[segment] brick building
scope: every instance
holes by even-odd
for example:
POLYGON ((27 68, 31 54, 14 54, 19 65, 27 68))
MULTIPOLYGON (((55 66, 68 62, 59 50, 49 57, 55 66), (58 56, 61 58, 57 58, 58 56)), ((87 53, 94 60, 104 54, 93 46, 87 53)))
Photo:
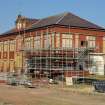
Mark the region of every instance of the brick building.
POLYGON ((105 29, 88 21, 77 16, 71 13, 63 13, 56 15, 41 19, 32 19, 19 15, 16 20, 15 25, 15 27, 8 31, 0 35, 0 72, 6 73, 9 72, 14 72, 21 73, 28 69, 32 72, 36 70, 41 72, 46 71, 51 71, 49 72, 55 71, 53 73, 57 71, 64 70, 62 71, 73 70, 85 70, 90 72, 88 73, 93 73, 101 75, 104 75, 104 64, 105 42, 105 29))

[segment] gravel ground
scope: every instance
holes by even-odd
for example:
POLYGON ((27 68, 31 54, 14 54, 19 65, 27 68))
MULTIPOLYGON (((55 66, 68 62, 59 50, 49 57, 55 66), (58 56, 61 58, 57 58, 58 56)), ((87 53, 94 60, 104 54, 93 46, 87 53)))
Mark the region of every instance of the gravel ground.
POLYGON ((56 86, 54 87, 50 86, 52 87, 42 87, 44 88, 40 87, 34 88, 33 89, 21 87, 19 86, 17 87, 5 85, 0 85, 0 102, 6 102, 4 103, 0 103, 0 105, 105 105, 105 94, 92 94, 85 92, 85 94, 82 94, 82 92, 74 91, 74 88, 72 92, 72 88, 57 88, 56 86), (12 104, 9 104, 10 103, 12 104))

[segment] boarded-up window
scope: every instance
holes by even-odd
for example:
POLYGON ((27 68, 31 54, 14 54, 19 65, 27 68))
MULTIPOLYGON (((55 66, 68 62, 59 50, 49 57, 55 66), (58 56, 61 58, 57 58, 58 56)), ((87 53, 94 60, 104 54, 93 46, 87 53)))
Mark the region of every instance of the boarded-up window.
POLYGON ((16 41, 14 40, 12 40, 8 43, 10 43, 10 51, 15 51, 16 43, 16 41))
POLYGON ((3 50, 3 42, 0 42, 0 52, 4 51, 3 50))
POLYGON ((3 52, 3 59, 7 59, 8 57, 8 52, 3 52))
POLYGON ((10 42, 6 41, 4 43, 4 51, 8 51, 9 47, 9 43, 10 42))
POLYGON ((3 48, 3 42, 0 42, 0 60, 2 58, 3 48))
POLYGON ((18 51, 22 50, 23 44, 23 39, 21 35, 18 35, 16 38, 16 51, 18 51))
POLYGON ((9 59, 14 59, 14 52, 9 52, 9 59))
POLYGON ((1 56, 2 56, 0 51, 0 58, 1 60, 1 56))

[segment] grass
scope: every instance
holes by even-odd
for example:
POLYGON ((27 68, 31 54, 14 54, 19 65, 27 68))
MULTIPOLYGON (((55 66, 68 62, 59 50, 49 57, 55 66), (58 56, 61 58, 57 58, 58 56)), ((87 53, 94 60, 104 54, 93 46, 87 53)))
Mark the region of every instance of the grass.
POLYGON ((0 102, 0 105, 14 105, 9 103, 4 102, 0 102))
POLYGON ((87 78, 100 80, 105 80, 105 76, 93 75, 89 75, 91 76, 87 76, 87 78))

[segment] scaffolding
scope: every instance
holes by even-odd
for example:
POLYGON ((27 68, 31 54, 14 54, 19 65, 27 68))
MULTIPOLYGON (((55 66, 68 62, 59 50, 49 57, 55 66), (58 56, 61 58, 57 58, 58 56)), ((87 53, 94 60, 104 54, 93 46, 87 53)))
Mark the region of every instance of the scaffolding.
MULTIPOLYGON (((89 52, 91 52, 94 50, 91 48, 71 48, 73 49, 65 48, 53 49, 47 48, 49 49, 34 49, 30 50, 24 49, 24 50, 26 54, 25 54, 27 58, 27 67, 28 73, 30 72, 35 74, 35 76, 36 78, 38 73, 40 74, 40 78, 44 76, 47 76, 49 78, 53 78, 59 76, 64 76, 66 72, 73 72, 73 71, 77 72, 82 71, 82 73, 88 72, 89 54, 89 52)), ((80 75, 82 76, 85 76, 85 74, 80 75)), ((79 77, 80 74, 78 74, 79 77)))
MULTIPOLYGON (((94 52, 95 47, 88 47, 87 44, 85 46, 74 48, 76 47, 63 47, 55 48, 50 45, 48 36, 49 32, 48 31, 48 27, 47 30, 46 35, 48 44, 46 48, 25 48, 25 46, 22 50, 24 54, 24 61, 25 66, 23 67, 25 72, 26 73, 37 79, 37 78, 39 79, 46 78, 51 79, 55 79, 59 80, 64 81, 65 77, 76 77, 76 78, 80 77, 84 77, 88 75, 89 75, 89 69, 90 59, 89 54, 94 52)), ((69 35, 70 33, 70 27, 69 29, 69 35)), ((56 32, 52 32, 51 34, 55 33, 56 32)), ((40 35, 40 37, 42 33, 43 34, 42 32, 40 35)))

